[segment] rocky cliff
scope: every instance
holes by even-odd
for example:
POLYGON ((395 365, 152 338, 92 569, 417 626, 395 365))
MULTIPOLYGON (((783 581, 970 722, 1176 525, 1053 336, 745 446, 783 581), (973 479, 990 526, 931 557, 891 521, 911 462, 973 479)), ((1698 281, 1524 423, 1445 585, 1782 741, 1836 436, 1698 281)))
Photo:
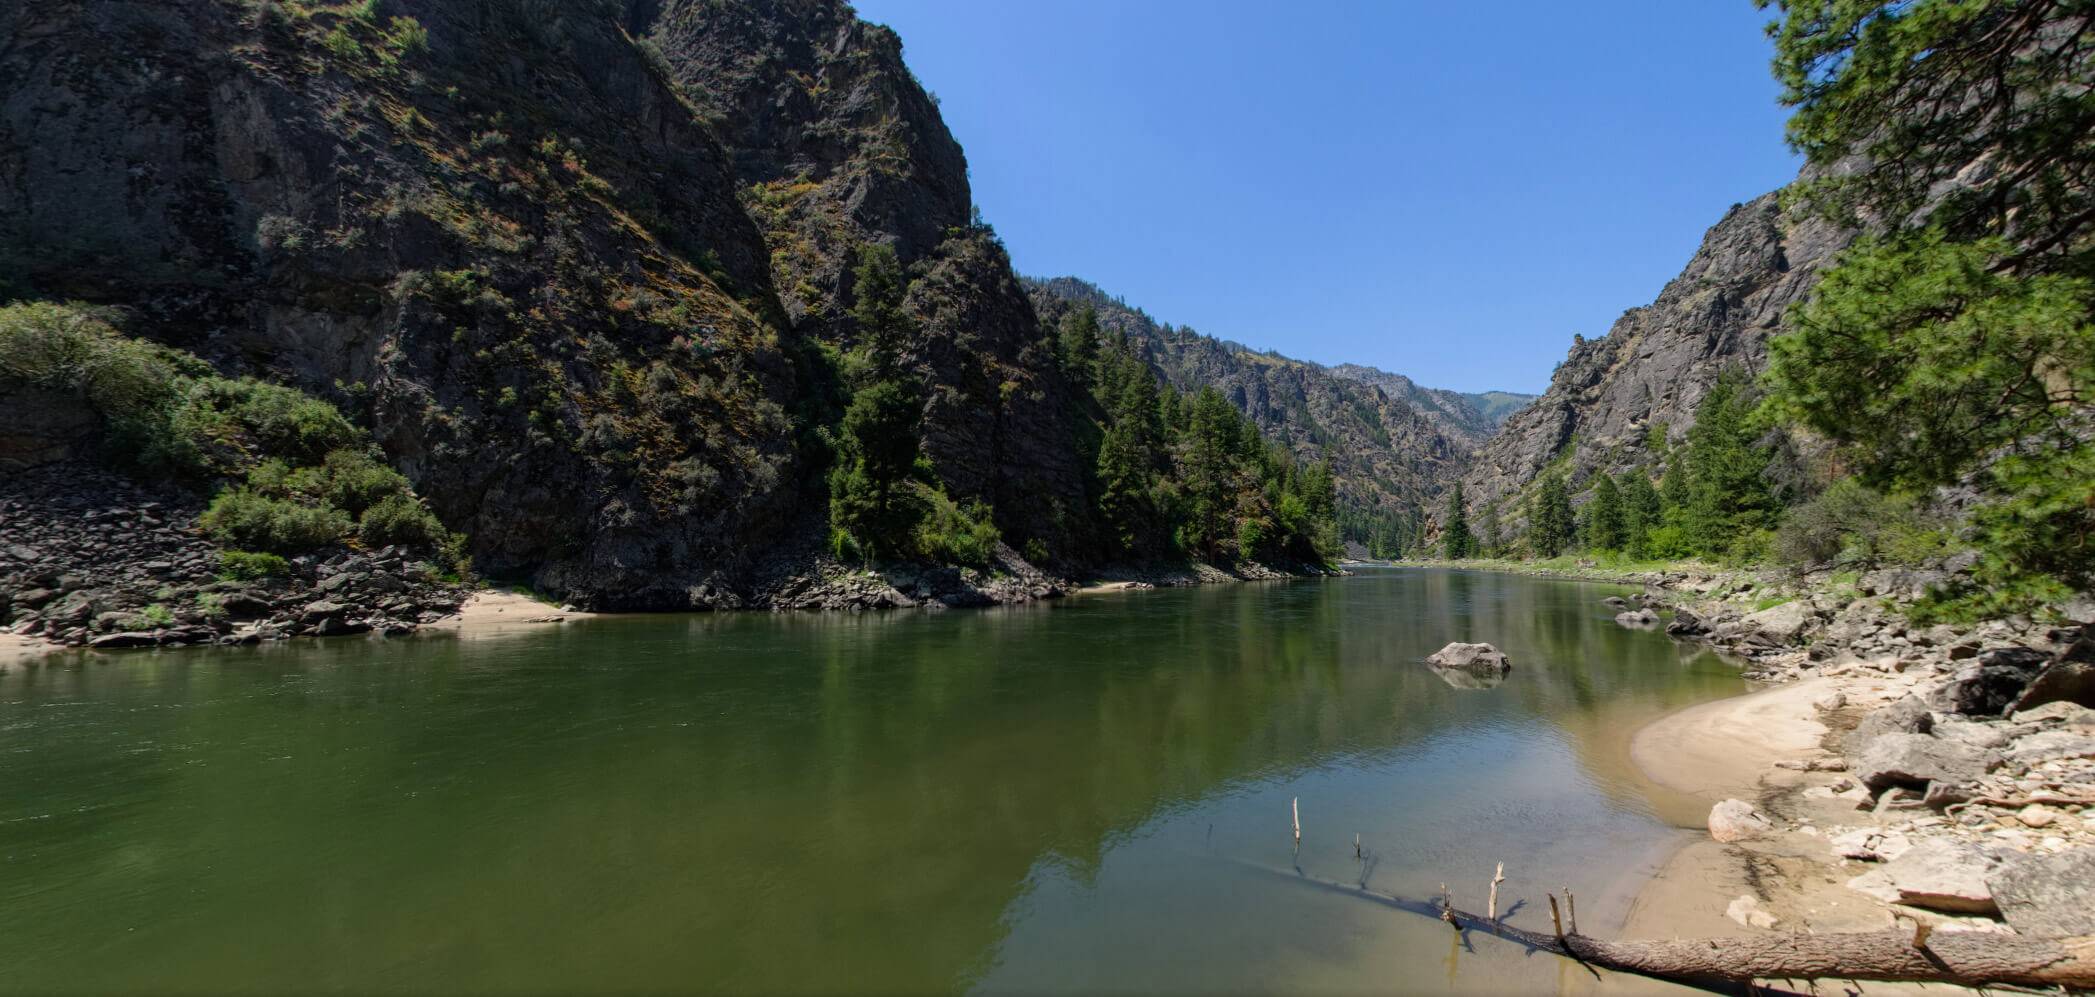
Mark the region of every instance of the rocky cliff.
POLYGON ((84 300, 123 308, 127 331, 191 350, 222 371, 289 383, 333 401, 365 425, 447 525, 470 534, 476 566, 600 607, 663 608, 760 604, 816 559, 821 533, 819 428, 835 407, 822 345, 850 340, 850 255, 867 240, 893 244, 914 278, 908 307, 922 331, 907 360, 928 386, 923 447, 954 496, 990 500, 1008 540, 1069 550, 1067 518, 1084 496, 1067 389, 1037 345, 1040 327, 994 236, 972 221, 964 159, 886 29, 860 22, 837 0, 555 1, 54 0, 0 7, 0 296, 84 300))
POLYGON ((1377 387, 1391 397, 1406 403, 1439 426, 1443 432, 1474 447, 1489 439, 1511 417, 1540 396, 1504 391, 1468 393, 1421 386, 1407 376, 1349 362, 1326 368, 1333 375, 1377 387))
POLYGON ((1706 235, 1697 253, 1651 304, 1627 311, 1603 338, 1577 341, 1554 373, 1548 392, 1513 416, 1479 451, 1463 479, 1469 500, 1479 507, 1515 495, 1561 459, 1575 483, 1597 468, 1615 472, 1643 459, 1647 439, 1658 426, 1675 441, 1692 425, 1697 404, 1727 368, 1758 372, 1765 367, 1768 338, 1776 332, 1789 305, 1800 298, 1851 235, 1821 220, 1783 212, 1773 192, 1732 208, 1706 235))
MULTIPOLYGON (((1378 526, 1393 529, 1425 510, 1443 486, 1465 470, 1474 438, 1448 424, 1454 417, 1442 412, 1439 419, 1414 407, 1410 400, 1377 384, 1316 365, 1250 349, 1156 321, 1083 280, 1067 277, 1029 282, 1037 309, 1050 324, 1076 307, 1096 308, 1101 326, 1110 333, 1125 334, 1165 380, 1184 392, 1214 386, 1268 436, 1305 461, 1331 459, 1347 539, 1363 543, 1378 526)), ((1481 419, 1472 411, 1461 418, 1473 424, 1481 419)))

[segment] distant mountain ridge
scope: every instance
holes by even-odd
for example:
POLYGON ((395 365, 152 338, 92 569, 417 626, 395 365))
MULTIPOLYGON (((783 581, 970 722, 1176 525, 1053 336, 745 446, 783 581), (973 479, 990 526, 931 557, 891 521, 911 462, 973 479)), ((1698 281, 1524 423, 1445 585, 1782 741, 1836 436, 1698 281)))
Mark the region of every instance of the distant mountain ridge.
POLYGON ((1338 487, 1341 529, 1348 539, 1363 544, 1378 533, 1393 543, 1415 535, 1424 512, 1446 484, 1466 472, 1471 454, 1510 414, 1533 397, 1504 391, 1471 395, 1420 386, 1403 376, 1360 365, 1325 367, 1164 323, 1079 277, 1022 278, 1044 324, 1051 326, 1073 311, 1089 304, 1108 333, 1125 334, 1162 378, 1183 392, 1213 386, 1271 438, 1305 461, 1330 457, 1338 487))
POLYGON ((1326 368, 1334 375, 1378 387, 1391 396, 1408 403, 1448 431, 1467 440, 1474 446, 1484 443, 1514 414, 1537 399, 1539 395, 1502 391, 1467 393, 1421 386, 1407 376, 1359 364, 1347 363, 1326 368))

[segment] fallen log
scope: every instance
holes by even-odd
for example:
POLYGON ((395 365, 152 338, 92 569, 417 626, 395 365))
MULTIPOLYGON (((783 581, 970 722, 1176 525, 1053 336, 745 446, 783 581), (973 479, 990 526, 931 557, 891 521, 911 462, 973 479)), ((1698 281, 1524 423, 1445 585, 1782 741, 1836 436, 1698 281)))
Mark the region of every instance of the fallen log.
POLYGON ((1772 979, 1801 980, 1835 979, 1895 982, 1939 982, 1973 987, 2001 985, 2095 990, 2095 937, 2057 939, 1978 932, 1924 932, 1895 930, 1825 934, 1775 933, 1693 939, 1609 941, 1565 930, 1554 893, 1549 898, 1555 933, 1530 931, 1454 908, 1444 897, 1422 902, 1342 883, 1242 862, 1260 871, 1336 891, 1363 896, 1400 910, 1440 919, 1460 930, 1476 930, 1537 950, 1565 956, 1593 966, 1707 987, 1772 979))

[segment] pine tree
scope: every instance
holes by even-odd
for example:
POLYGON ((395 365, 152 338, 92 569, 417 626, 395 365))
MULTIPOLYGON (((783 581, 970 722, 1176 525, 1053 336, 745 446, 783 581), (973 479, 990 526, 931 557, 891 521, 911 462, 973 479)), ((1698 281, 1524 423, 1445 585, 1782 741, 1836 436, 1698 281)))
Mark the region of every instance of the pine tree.
POLYGON ((1457 482, 1450 496, 1442 532, 1443 554, 1449 560, 1463 560, 1475 555, 1475 540, 1468 525, 1462 484, 1457 482))
POLYGON ((1621 551, 1625 545, 1627 533, 1625 510, 1621 494, 1614 480, 1606 473, 1596 473, 1591 495, 1586 506, 1586 544, 1591 549, 1609 552, 1621 551))
POLYGON ((863 552, 876 556, 889 556, 906 550, 917 514, 902 486, 913 471, 918 450, 918 426, 922 405, 919 394, 902 381, 883 381, 856 392, 839 429, 839 460, 829 477, 831 525, 849 536, 863 552))
POLYGON ((870 361, 872 379, 883 380, 897 376, 901 357, 916 333, 916 325, 903 307, 907 286, 905 274, 892 247, 881 243, 869 243, 860 247, 856 264, 853 269, 855 301, 849 313, 856 323, 860 345, 870 361))
POLYGON ((1622 476, 1619 488, 1621 493, 1624 517, 1625 550, 1634 557, 1642 558, 1650 556, 1650 531, 1661 525, 1663 512, 1662 498, 1642 469, 1631 469, 1622 476))
POLYGON ((1540 558, 1553 558, 1562 553, 1570 544, 1576 527, 1567 487, 1561 472, 1552 471, 1542 477, 1529 517, 1528 543, 1533 553, 1540 558))
POLYGON ((1722 554, 1747 533, 1771 525, 1773 513, 1779 508, 1766 476, 1771 453, 1759 443, 1752 417, 1754 405, 1742 376, 1729 371, 1717 380, 1696 410, 1696 422, 1687 434, 1688 504, 1684 522, 1688 543, 1700 554, 1722 554))
POLYGON ((1498 504, 1494 502, 1486 505, 1481 516, 1477 534, 1477 546, 1479 556, 1490 558, 1503 557, 1503 533, 1498 504))
POLYGON ((1789 138, 1815 168, 1794 197, 1846 225, 1867 214, 1872 232, 1842 254, 1790 319, 1794 331, 1771 339, 1769 382, 1778 411, 1845 445, 1852 466, 1872 487, 1922 492, 1946 485, 1976 485, 1971 517, 1987 552, 1987 587, 2095 586, 2095 444, 2085 432, 2095 394, 2095 125, 2086 90, 2095 70, 2086 3, 1949 0, 1783 0, 1774 70, 1794 113, 1789 138))
POLYGON ((1098 363, 1100 328, 1095 308, 1087 304, 1066 315, 1060 325, 1058 340, 1058 354, 1064 370, 1072 382, 1084 387, 1091 383, 1098 363))

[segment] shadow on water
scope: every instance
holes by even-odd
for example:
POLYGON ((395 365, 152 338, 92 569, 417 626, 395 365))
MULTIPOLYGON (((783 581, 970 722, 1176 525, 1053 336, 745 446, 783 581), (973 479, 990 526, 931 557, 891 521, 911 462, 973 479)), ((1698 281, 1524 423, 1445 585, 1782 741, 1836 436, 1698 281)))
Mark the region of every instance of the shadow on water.
MULTIPOLYGON (((492 640, 346 641, 84 659, 0 674, 0 889, 2 990, 809 990, 1372 989, 1398 959, 1447 957, 1436 935, 1215 868, 1218 854, 1418 896, 1436 879, 1528 854, 1537 869, 1621 877, 1670 841, 1666 809, 1626 766, 1627 724, 1740 689, 1735 669, 1612 624, 1599 586, 1439 571, 1371 571, 1352 578, 1123 594, 985 611, 848 615, 725 615, 589 621, 492 640), (1451 689, 1420 660, 1450 640, 1491 640, 1512 655, 1516 669, 1497 689, 1451 689), (1299 855, 1287 854, 1287 800, 1301 796, 1307 832, 1299 855)), ((1477 988, 1555 980, 1554 970, 1516 959, 1518 977, 1484 975, 1477 988)))

